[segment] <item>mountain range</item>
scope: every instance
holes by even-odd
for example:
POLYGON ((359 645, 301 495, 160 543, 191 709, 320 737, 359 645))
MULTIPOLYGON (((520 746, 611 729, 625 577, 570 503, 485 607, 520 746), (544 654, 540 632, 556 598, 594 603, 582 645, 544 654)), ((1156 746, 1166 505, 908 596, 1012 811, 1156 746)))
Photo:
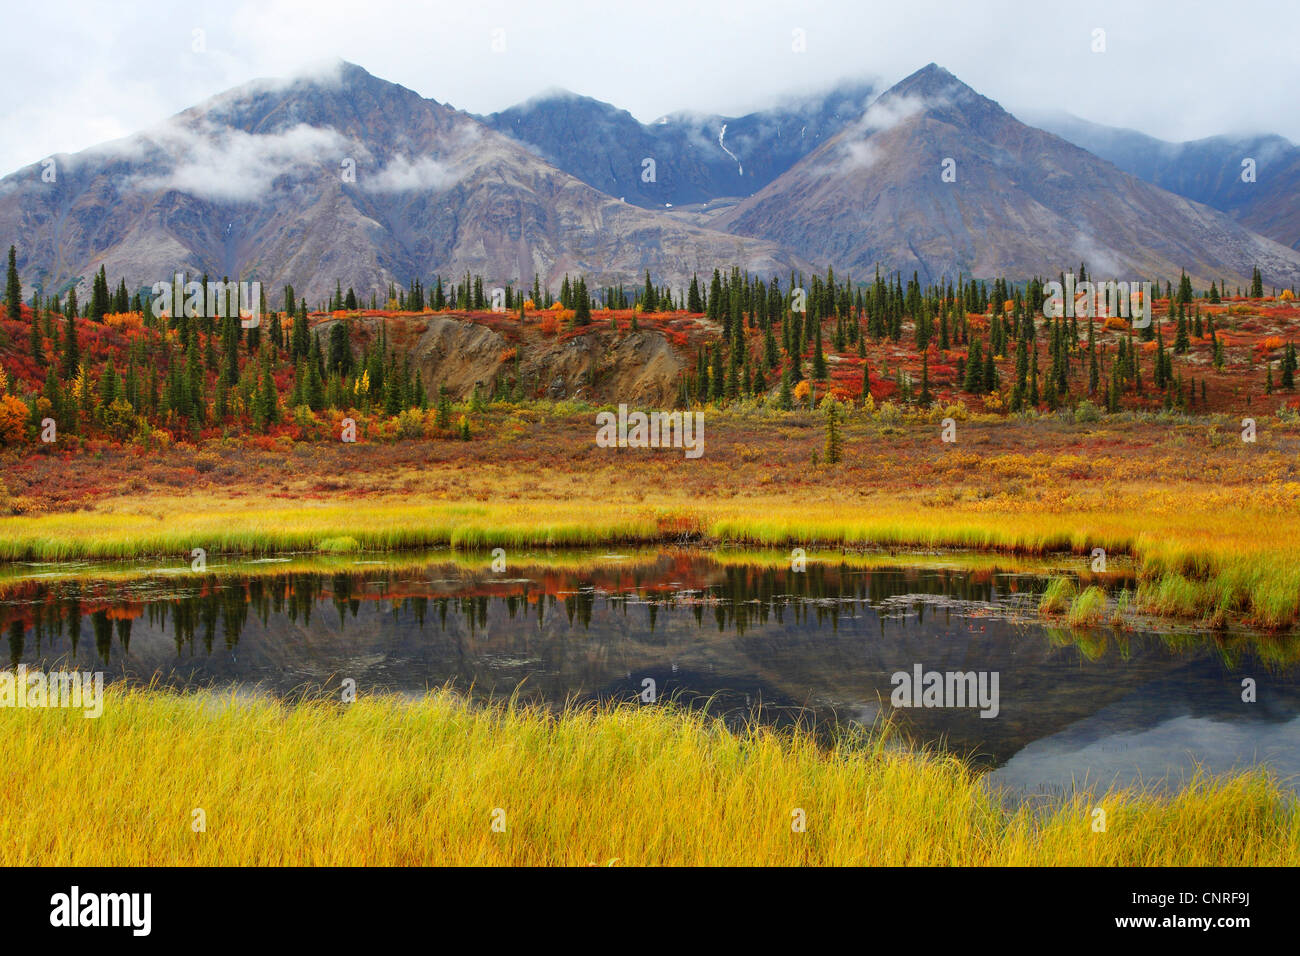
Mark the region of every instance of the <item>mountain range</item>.
POLYGON ((340 61, 310 75, 244 84, 133 136, 26 167, 0 180, 0 237, 15 242, 24 287, 52 294, 76 283, 82 295, 98 267, 140 289, 179 272, 261 280, 273 302, 284 282, 319 303, 341 282, 366 297, 394 283, 479 273, 491 282, 556 283, 563 274, 585 274, 591 286, 654 280, 681 288, 693 274, 733 265, 765 275, 834 267, 864 279, 876 268, 936 277, 1052 274, 1081 261, 1099 278, 1175 278, 1184 267, 1200 285, 1216 279, 1242 283, 1256 265, 1269 285, 1300 282, 1300 165, 1295 148, 1279 137, 1172 145, 1057 114, 1028 126, 933 63, 877 95, 874 84, 853 83, 738 117, 679 111, 648 125, 600 101, 557 90, 489 116, 472 116, 340 61), (1258 159, 1258 190, 1237 189, 1244 147, 1258 159))
POLYGON ((236 88, 147 131, 70 156, 54 156, 54 182, 44 182, 40 163, 0 179, 0 236, 14 236, 24 285, 53 293, 76 281, 84 289, 101 263, 110 276, 125 276, 130 288, 149 286, 178 272, 261 280, 269 295, 286 282, 316 303, 334 291, 336 281, 366 293, 415 278, 457 278, 468 271, 500 281, 583 273, 594 284, 636 280, 647 269, 664 281, 676 281, 725 261, 760 273, 785 272, 807 264, 771 242, 728 235, 639 208, 594 189, 469 116, 346 63, 324 74, 285 82, 261 81, 236 88))
POLYGON ((1144 180, 1169 191, 1227 212, 1250 229, 1295 249, 1300 249, 1300 164, 1300 148, 1278 135, 1217 136, 1179 143, 1163 141, 1139 132, 1092 123, 1067 113, 1058 112, 1034 117, 1033 122, 1144 180))
POLYGON ((1048 132, 1028 126, 933 63, 885 91, 862 116, 756 194, 719 215, 715 225, 735 233, 774 240, 819 262, 830 262, 860 275, 880 263, 931 280, 958 274, 1026 276, 1054 271, 1051 264, 1087 263, 1090 273, 1119 279, 1178 276, 1182 268, 1207 287, 1212 278, 1249 275, 1255 265, 1274 282, 1295 283, 1300 257, 1291 249, 1250 231, 1225 213, 1157 187, 1048 132))
POLYGON ((864 112, 877 94, 871 83, 845 83, 821 94, 791 99, 772 108, 735 117, 680 111, 643 125, 628 112, 600 101, 561 90, 551 91, 504 111, 480 118, 484 123, 528 146, 547 161, 608 194, 648 208, 660 209, 747 196, 761 189, 864 112))

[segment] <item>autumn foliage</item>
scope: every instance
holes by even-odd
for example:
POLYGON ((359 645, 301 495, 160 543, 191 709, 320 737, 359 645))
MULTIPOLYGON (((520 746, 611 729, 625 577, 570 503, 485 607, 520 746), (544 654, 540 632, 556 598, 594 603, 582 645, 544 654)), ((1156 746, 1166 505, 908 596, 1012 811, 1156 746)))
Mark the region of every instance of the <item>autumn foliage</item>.
POLYGON ((0 396, 0 444, 7 445, 20 443, 25 439, 25 427, 28 414, 28 408, 21 400, 11 395, 0 396))

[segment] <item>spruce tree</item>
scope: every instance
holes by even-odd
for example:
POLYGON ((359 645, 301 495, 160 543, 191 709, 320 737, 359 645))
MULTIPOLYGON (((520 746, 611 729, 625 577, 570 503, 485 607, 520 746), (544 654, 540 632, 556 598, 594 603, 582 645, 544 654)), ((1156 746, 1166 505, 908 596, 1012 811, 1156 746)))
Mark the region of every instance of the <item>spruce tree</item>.
POLYGON ((44 367, 48 362, 44 347, 44 341, 41 328, 40 318, 39 295, 34 300, 32 310, 32 319, 30 327, 30 348, 34 362, 39 367, 44 367))
POLYGON ((826 412, 826 426, 825 459, 828 464, 838 464, 842 459, 842 437, 840 432, 839 409, 838 402, 832 397, 827 403, 826 412))
POLYGON ((574 326, 585 326, 590 324, 591 320, 590 299, 584 278, 580 278, 572 291, 575 315, 574 326))
POLYGON ((1188 327, 1185 312, 1180 304, 1178 311, 1176 336, 1174 346, 1174 352, 1177 354, 1184 354, 1189 350, 1190 344, 1188 327))
POLYGON ((691 313, 698 314, 704 311, 703 305, 700 294, 697 277, 693 274, 688 292, 687 303, 687 311, 691 313))
POLYGON ((1038 383, 1039 375, 1039 367, 1038 352, 1036 348, 1032 352, 1032 356, 1031 375, 1029 397, 1029 404, 1033 407, 1037 407, 1040 401, 1039 387, 1038 383))
POLYGON ((326 371, 330 373, 337 373, 341 376, 345 376, 351 373, 353 362, 347 327, 344 321, 339 320, 331 329, 329 335, 328 358, 326 365, 326 371))
POLYGON ((1029 350, 1027 340, 1022 336, 1017 343, 1016 370, 1016 382, 1014 388, 1015 393, 1019 400, 1018 404, 1023 404, 1027 392, 1029 368, 1029 350))
POLYGON ((102 322, 104 317, 111 307, 110 295, 104 266, 102 264, 99 271, 95 276, 92 286, 92 297, 90 305, 90 316, 93 320, 102 322))
POLYGON ((965 380, 963 386, 964 390, 971 393, 979 393, 983 391, 983 376, 984 368, 982 358, 981 340, 975 339, 968 348, 965 366, 965 380))
POLYGON ((8 263, 6 287, 6 308, 8 318, 12 321, 19 321, 21 317, 21 285, 16 265, 16 247, 11 245, 8 254, 8 263))
MULTIPOLYGON (((70 379, 76 376, 80 363, 80 358, 75 313, 74 309, 69 309, 65 322, 65 329, 63 339, 62 366, 63 378, 70 379)), ((75 292, 71 298, 75 306, 75 292)))
POLYGON ((812 378, 817 381, 825 380, 828 374, 825 354, 823 350, 821 322, 817 320, 815 324, 815 334, 812 378))
POLYGON ((58 422, 63 419, 63 405, 64 401, 61 386, 55 369, 52 364, 47 370, 46 376, 41 394, 49 400, 51 405, 51 413, 58 422))
POLYGON ((648 269, 645 274, 645 285, 641 299, 641 311, 644 313, 653 313, 657 311, 656 297, 654 288, 651 283, 650 274, 648 269))
POLYGON ((440 385, 438 389, 438 399, 436 407, 436 414, 435 423, 438 428, 442 430, 446 430, 450 428, 451 422, 451 411, 446 386, 440 385))
POLYGON ((305 300, 299 302, 299 309, 294 321, 291 338, 291 358, 296 361, 307 356, 310 351, 309 331, 305 300))

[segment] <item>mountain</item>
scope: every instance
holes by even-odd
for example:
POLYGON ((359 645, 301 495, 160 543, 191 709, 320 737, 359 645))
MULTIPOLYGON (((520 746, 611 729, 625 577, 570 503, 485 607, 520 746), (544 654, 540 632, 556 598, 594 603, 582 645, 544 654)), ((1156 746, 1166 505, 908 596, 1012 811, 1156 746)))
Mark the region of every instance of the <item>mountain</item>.
POLYGON ((1082 261, 1097 278, 1126 279, 1178 276, 1181 268, 1206 287, 1212 279, 1245 280, 1257 264, 1269 284, 1290 285, 1300 280, 1300 253, 1253 233, 1222 212, 1155 187, 1053 134, 1029 126, 932 63, 883 93, 860 119, 831 138, 758 193, 718 215, 712 224, 740 234, 774 240, 820 262, 865 278, 878 265, 931 279, 961 273, 974 276, 1051 274, 1082 261), (944 181, 945 166, 955 173, 955 181, 944 181))
POLYGON ((790 99, 775 107, 737 117, 681 111, 644 125, 626 111, 594 99, 561 90, 548 92, 504 111, 481 117, 486 124, 522 143, 549 162, 599 190, 643 207, 659 209, 750 195, 765 186, 864 112, 875 94, 872 85, 853 81, 816 95, 790 99))
POLYGON ((1260 140, 1260 187, 1239 201, 1219 145, 1201 165, 1172 158, 1126 130, 1099 135, 1095 148, 1193 196, 1178 196, 1050 133, 1027 125, 932 63, 873 100, 871 88, 860 83, 735 119, 679 112, 649 125, 597 100, 556 92, 481 120, 339 61, 308 76, 244 84, 134 136, 30 166, 0 180, 0 236, 14 237, 23 287, 53 294, 76 282, 81 298, 99 265, 134 291, 183 272, 261 281, 273 305, 286 282, 318 304, 341 282, 367 300, 393 283, 478 273, 491 283, 531 283, 535 271, 553 288, 562 274, 585 274, 590 285, 641 283, 647 269, 656 282, 682 287, 692 274, 731 264, 766 276, 833 266, 865 279, 878 265, 926 277, 1049 274, 1082 262, 1100 279, 1172 278, 1184 267, 1201 286, 1214 279, 1243 283, 1257 264, 1269 286, 1300 281, 1300 253, 1249 231, 1248 225, 1282 236, 1300 221, 1300 206, 1285 188, 1289 143, 1260 140), (654 182, 641 181, 646 157, 656 160, 654 182), (955 182, 943 180, 944 160, 952 160, 955 182), (1228 206, 1228 213, 1193 200, 1198 197, 1228 206))
POLYGON ((1163 189, 1227 212, 1248 228, 1292 248, 1300 250, 1300 207, 1295 200, 1300 194, 1300 148, 1277 134, 1240 137, 1218 136, 1178 143, 1163 141, 1132 130, 1096 124, 1060 111, 1033 117, 1035 124, 1163 189), (1254 160, 1254 181, 1243 180, 1243 160, 1254 160))
POLYGON ((113 280, 124 275, 130 289, 147 287, 180 271, 260 280, 274 302, 284 282, 319 303, 341 282, 366 298, 395 282, 482 273, 491 282, 557 280, 562 273, 584 273, 590 283, 639 282, 648 268, 657 281, 684 284, 692 273, 725 261, 766 274, 800 267, 801 261, 766 241, 737 238, 675 220, 611 198, 550 165, 472 117, 341 61, 311 76, 246 84, 176 116, 158 128, 55 160, 53 182, 42 181, 43 165, 32 165, 0 180, 0 235, 15 237, 24 288, 52 293, 78 281, 80 296, 102 263, 113 280))

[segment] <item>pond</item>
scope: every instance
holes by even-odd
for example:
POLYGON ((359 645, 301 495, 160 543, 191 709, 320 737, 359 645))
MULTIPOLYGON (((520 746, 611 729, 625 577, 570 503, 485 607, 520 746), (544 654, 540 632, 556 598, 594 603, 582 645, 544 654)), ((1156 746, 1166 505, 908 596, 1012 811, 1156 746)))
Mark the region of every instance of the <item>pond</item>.
MULTIPOLYGON (((104 671, 105 680, 156 681, 180 688, 239 685, 289 697, 324 693, 338 699, 348 681, 362 694, 383 691, 416 694, 448 684, 481 699, 511 695, 557 707, 568 701, 623 699, 645 706, 668 699, 707 708, 733 722, 801 723, 823 734, 890 716, 903 739, 948 748, 988 771, 988 783, 1025 797, 1117 783, 1177 787, 1200 765, 1212 773, 1267 764, 1294 789, 1300 770, 1300 641, 1289 637, 1175 628, 1129 616, 1125 625, 1074 629, 1049 626, 1035 611, 1050 569, 954 555, 819 557, 797 572, 783 556, 682 550, 610 554, 532 554, 513 557, 508 571, 445 553, 388 561, 348 556, 319 565, 246 561, 191 574, 188 568, 10 567, 0 590, 0 622, 10 667, 104 671)), ((1105 581, 1112 594, 1135 583, 1121 570, 1105 581)))

